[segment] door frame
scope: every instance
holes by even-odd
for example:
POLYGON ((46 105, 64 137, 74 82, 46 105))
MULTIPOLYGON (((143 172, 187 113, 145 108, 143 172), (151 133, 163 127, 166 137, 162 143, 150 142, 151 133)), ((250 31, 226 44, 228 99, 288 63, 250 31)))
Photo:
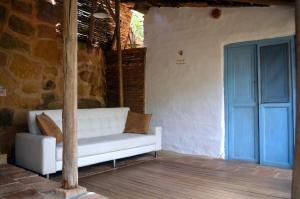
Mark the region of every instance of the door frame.
MULTIPOLYGON (((290 50, 289 48, 290 53, 291 69, 291 80, 292 80, 291 84, 292 88, 290 92, 292 92, 292 98, 291 96, 292 101, 293 127, 293 145, 289 147, 291 147, 290 151, 292 151, 292 156, 293 154, 295 143, 295 130, 296 120, 295 122, 296 116, 295 110, 296 104, 296 71, 295 48, 295 35, 291 35, 293 36, 280 37, 268 39, 257 40, 241 42, 229 44, 224 46, 224 101, 224 105, 225 113, 224 111, 225 121, 225 159, 229 159, 229 145, 228 147, 229 139, 229 120, 228 122, 229 114, 229 97, 228 92, 229 88, 228 81, 229 74, 228 65, 228 49, 235 47, 239 47, 247 45, 256 45, 257 50, 256 54, 256 58, 258 61, 259 46, 277 43, 280 42, 288 42, 290 45, 290 50)), ((260 83, 259 81, 257 85, 261 84, 260 83)))

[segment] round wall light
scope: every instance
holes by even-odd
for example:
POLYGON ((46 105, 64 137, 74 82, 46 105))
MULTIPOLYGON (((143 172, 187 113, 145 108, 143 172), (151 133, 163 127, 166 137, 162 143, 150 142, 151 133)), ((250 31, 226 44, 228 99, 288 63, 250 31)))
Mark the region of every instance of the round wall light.
POLYGON ((216 8, 212 10, 211 15, 214 19, 219 19, 221 17, 222 13, 222 11, 220 9, 216 8))

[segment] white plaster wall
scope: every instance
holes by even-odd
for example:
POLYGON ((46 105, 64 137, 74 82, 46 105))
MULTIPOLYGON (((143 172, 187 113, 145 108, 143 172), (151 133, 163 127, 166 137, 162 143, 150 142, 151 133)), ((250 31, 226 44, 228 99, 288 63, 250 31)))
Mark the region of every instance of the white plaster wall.
POLYGON ((210 17, 211 8, 151 8, 145 18, 145 43, 147 47, 146 74, 146 111, 153 114, 153 124, 163 126, 163 149, 182 153, 206 155, 216 157, 224 157, 224 140, 225 136, 224 123, 224 84, 223 80, 224 62, 223 50, 225 45, 231 43, 293 35, 295 31, 294 24, 294 9, 290 7, 272 7, 268 8, 222 8, 222 18, 217 20, 210 17), (186 64, 182 65, 176 64, 178 50, 183 50, 186 64))

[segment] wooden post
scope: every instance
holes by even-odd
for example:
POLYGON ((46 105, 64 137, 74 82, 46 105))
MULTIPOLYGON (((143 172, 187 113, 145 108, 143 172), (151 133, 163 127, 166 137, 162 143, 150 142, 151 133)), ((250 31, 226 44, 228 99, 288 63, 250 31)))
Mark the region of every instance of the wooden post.
POLYGON ((124 99, 123 82, 123 76, 122 59, 122 55, 121 42, 121 38, 120 21, 120 0, 115 0, 115 6, 116 24, 116 32, 117 50, 118 60, 117 64, 119 72, 119 93, 120 107, 123 107, 124 105, 124 99))
POLYGON ((92 51, 94 42, 94 35, 95 23, 95 19, 94 15, 97 9, 97 0, 92 0, 92 10, 90 19, 89 28, 89 36, 87 45, 87 49, 89 53, 92 51))
POLYGON ((295 146, 294 165, 293 171, 292 192, 292 199, 299 199, 300 197, 300 95, 299 97, 300 91, 300 40, 300 0, 296 0, 295 3, 296 11, 295 15, 296 27, 296 61, 297 65, 296 80, 297 93, 296 120, 296 139, 295 146))
POLYGON ((78 180, 77 157, 77 0, 64 0, 64 27, 63 31, 64 43, 63 59, 64 69, 64 87, 63 122, 63 168, 62 175, 63 179, 62 184, 62 188, 67 189, 73 189, 78 187, 78 180))

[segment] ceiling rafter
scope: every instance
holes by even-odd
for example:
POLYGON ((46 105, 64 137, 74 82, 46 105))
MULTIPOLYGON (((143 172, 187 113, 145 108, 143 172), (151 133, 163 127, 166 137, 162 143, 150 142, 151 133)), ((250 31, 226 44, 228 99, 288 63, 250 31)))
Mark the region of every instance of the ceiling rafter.
POLYGON ((295 3, 295 1, 293 0, 223 0, 221 1, 234 2, 247 3, 254 4, 271 5, 291 5, 295 3))
POLYGON ((198 7, 217 6, 232 7, 253 6, 260 6, 281 5, 293 5, 295 1, 296 0, 122 0, 122 2, 126 2, 135 3, 137 8, 138 7, 144 8, 155 7, 198 7))

